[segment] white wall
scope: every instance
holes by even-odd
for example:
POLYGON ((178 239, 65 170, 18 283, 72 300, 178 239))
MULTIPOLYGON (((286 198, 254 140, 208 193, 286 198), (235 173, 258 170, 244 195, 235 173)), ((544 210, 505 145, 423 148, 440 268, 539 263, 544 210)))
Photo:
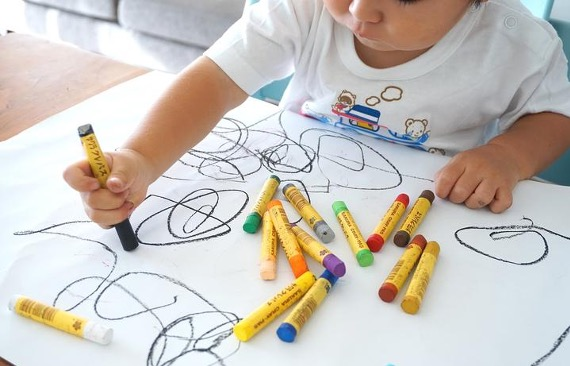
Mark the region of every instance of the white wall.
POLYGON ((555 0, 554 5, 552 11, 551 17, 554 18, 563 20, 570 21, 570 0, 555 0))

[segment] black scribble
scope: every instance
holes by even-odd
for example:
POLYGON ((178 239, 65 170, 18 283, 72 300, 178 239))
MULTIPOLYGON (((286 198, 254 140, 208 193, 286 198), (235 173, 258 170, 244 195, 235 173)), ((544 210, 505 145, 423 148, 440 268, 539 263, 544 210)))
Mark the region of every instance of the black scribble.
MULTIPOLYGON (((527 224, 519 225, 489 226, 472 226, 461 228, 455 232, 455 238, 460 244, 477 253, 493 260, 512 265, 526 266, 535 265, 546 259, 550 251, 545 234, 549 234, 570 241, 570 237, 555 232, 544 227, 535 225, 531 219, 523 217, 527 224), (522 252, 527 253, 533 252, 533 256, 526 258, 520 258, 522 252), (526 250, 519 250, 524 246, 526 250), (470 239, 463 239, 468 236, 470 239), (536 249, 532 251, 528 249, 536 249)), ((555 341, 552 348, 543 356, 531 364, 533 366, 538 366, 544 363, 558 348, 566 338, 570 330, 569 325, 555 341)))
POLYGON ((547 240, 542 232, 551 234, 570 241, 570 237, 559 234, 543 227, 537 226, 528 218, 523 218, 530 223, 526 225, 515 225, 480 227, 476 226, 471 226, 458 229, 455 233, 455 238, 460 244, 473 251, 484 256, 498 261, 515 265, 531 265, 539 263, 546 258, 549 252, 549 248, 547 240), (534 255, 530 258, 522 259, 524 258, 515 259, 522 252, 529 254, 530 250, 519 250, 523 246, 534 249, 534 255), (461 237, 468 232, 471 244, 461 237), (519 239, 517 240, 507 240, 509 239, 519 239))
POLYGON ((236 119, 224 118, 216 127, 204 142, 192 149, 179 160, 178 164, 194 169, 170 171, 163 176, 168 179, 179 180, 197 180, 205 178, 238 183, 246 183, 248 177, 259 172, 278 175, 281 179, 298 179, 302 174, 310 191, 327 193, 334 187, 372 191, 389 190, 399 186, 405 178, 429 182, 434 180, 430 178, 402 174, 394 164, 376 148, 358 140, 358 135, 353 137, 349 131, 313 127, 313 123, 307 124, 307 128, 298 133, 290 131, 292 127, 285 124, 282 112, 278 117, 278 124, 264 120, 248 125, 236 119))
POLYGON ((556 340, 553 345, 553 346, 550 351, 536 361, 531 364, 531 366, 538 366, 542 364, 549 357, 553 354, 564 341, 570 332, 570 326, 563 331, 563 332, 556 340))
POLYGON ((81 307, 89 307, 99 318, 109 322, 124 322, 135 317, 139 323, 143 319, 144 328, 131 329, 127 325, 121 330, 135 332, 143 329, 149 334, 156 332, 154 338, 149 340, 149 345, 146 364, 150 366, 193 365, 225 365, 225 360, 239 350, 239 341, 231 336, 233 327, 240 319, 235 313, 220 310, 203 296, 181 281, 163 274, 141 271, 136 272, 132 271, 119 274, 118 255, 111 247, 103 242, 82 237, 71 233, 82 231, 79 226, 95 225, 88 221, 70 221, 35 230, 15 232, 14 235, 54 235, 69 239, 40 248, 50 254, 55 253, 60 258, 68 252, 71 245, 74 249, 69 255, 74 256, 82 244, 102 249, 102 254, 92 250, 89 255, 108 265, 95 265, 103 274, 82 276, 74 272, 76 279, 63 286, 52 301, 52 306, 68 311, 73 311, 81 307))
POLYGON ((229 224, 243 212, 249 200, 247 193, 237 190, 203 188, 192 192, 178 201, 165 197, 152 194, 148 196, 138 209, 144 212, 153 212, 141 221, 135 232, 141 244, 160 246, 184 244, 223 236, 231 232, 231 228, 229 224))

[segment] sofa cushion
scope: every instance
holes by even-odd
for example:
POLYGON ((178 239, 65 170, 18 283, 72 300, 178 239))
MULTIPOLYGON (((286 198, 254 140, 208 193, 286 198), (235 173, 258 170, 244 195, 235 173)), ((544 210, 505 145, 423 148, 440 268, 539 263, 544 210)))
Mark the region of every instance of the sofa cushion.
POLYGON ((124 27, 159 37, 178 41, 183 43, 196 45, 204 47, 208 47, 218 38, 222 35, 224 31, 240 17, 243 11, 245 0, 120 0, 119 5, 119 23, 124 27))
POLYGON ((117 20, 117 4, 119 0, 26 0, 28 2, 56 8, 91 17, 108 20, 117 20))

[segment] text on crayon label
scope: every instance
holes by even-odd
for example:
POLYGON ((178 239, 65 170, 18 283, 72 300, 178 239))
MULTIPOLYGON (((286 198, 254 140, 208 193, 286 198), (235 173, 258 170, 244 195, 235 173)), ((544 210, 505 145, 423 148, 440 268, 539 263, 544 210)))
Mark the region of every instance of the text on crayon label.
POLYGON ((411 235, 415 231, 416 227, 420 224, 429 208, 430 208, 431 204, 427 199, 423 198, 419 198, 412 208, 409 215, 406 218, 406 220, 402 226, 402 230, 404 230, 411 235))
POLYGON ((51 326, 74 335, 81 336, 83 335, 84 325, 86 323, 86 319, 81 318, 52 307, 27 298, 22 298, 17 301, 14 310, 20 315, 51 326))
POLYGON ((339 220, 340 225, 352 249, 355 253, 363 249, 369 249, 363 238, 358 228, 356 227, 350 214, 348 211, 343 211, 338 214, 339 220))
POLYGON ((267 204, 273 196, 279 184, 277 180, 273 178, 269 178, 265 182, 254 206, 252 211, 257 212, 261 217, 266 210, 267 204))

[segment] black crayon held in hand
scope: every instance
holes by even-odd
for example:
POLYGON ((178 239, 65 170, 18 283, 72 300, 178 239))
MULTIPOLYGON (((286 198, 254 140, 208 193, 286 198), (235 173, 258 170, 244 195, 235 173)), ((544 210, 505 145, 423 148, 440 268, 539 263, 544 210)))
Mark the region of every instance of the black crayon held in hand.
MULTIPOLYGON (((107 179, 110 173, 110 170, 104 156, 103 152, 100 148, 92 127, 90 124, 86 124, 78 127, 78 133, 87 156, 92 171, 94 175, 98 180, 102 188, 105 188, 107 179)), ((138 241, 128 218, 114 226, 119 237, 121 243, 125 251, 131 251, 138 247, 138 241)))

